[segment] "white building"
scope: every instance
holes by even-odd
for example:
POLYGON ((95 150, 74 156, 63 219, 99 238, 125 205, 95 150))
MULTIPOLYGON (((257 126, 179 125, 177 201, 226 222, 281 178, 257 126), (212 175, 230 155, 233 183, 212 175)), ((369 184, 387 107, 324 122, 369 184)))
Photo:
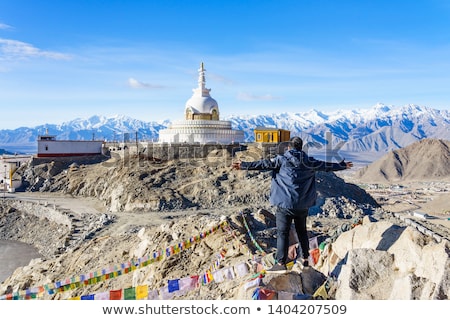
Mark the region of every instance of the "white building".
POLYGON ((185 109, 185 120, 174 121, 167 129, 160 130, 159 135, 159 142, 164 143, 212 143, 227 144, 244 142, 244 132, 241 130, 233 130, 230 121, 221 121, 219 118, 219 108, 216 100, 210 96, 210 89, 205 88, 205 70, 202 62, 199 70, 198 88, 193 89, 193 96, 186 102, 185 109))
POLYGON ((15 171, 23 164, 31 161, 32 156, 16 155, 4 155, 0 157, 0 191, 16 192, 14 191, 21 186, 22 182, 21 180, 14 176, 15 171))
POLYGON ((102 152, 104 141, 98 140, 56 140, 56 136, 46 134, 38 137, 38 148, 37 157, 62 157, 85 156, 99 155, 103 153, 102 152))

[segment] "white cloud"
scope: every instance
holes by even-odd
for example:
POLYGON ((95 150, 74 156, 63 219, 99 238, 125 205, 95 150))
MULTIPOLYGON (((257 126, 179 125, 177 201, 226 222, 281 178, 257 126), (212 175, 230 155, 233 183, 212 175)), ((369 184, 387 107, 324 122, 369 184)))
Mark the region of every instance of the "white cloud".
POLYGON ((140 89, 159 89, 164 88, 163 86, 151 84, 145 83, 137 80, 133 78, 129 78, 128 80, 128 84, 131 88, 140 89))
POLYGON ((278 100, 282 99, 280 97, 276 97, 269 94, 263 95, 256 95, 248 93, 239 93, 237 97, 238 100, 247 101, 267 101, 278 100))
POLYGON ((0 23, 0 29, 4 29, 2 30, 8 29, 12 29, 12 27, 6 24, 2 23, 0 23))
POLYGON ((234 81, 223 76, 213 73, 207 73, 207 78, 218 82, 227 85, 234 85, 234 81))
POLYGON ((15 40, 8 39, 4 39, 0 38, 0 59, 21 59, 41 57, 56 60, 67 60, 71 59, 71 56, 63 53, 42 50, 33 46, 33 45, 23 42, 15 40))

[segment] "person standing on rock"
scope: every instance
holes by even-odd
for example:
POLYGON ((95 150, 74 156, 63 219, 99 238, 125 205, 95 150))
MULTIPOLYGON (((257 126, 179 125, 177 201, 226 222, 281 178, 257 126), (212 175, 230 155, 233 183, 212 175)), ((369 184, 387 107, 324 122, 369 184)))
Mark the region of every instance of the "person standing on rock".
POLYGON ((272 175, 270 195, 270 204, 275 207, 275 212, 277 232, 277 240, 276 263, 272 268, 265 271, 268 273, 286 273, 287 269, 286 265, 288 257, 289 243, 289 234, 292 222, 294 221, 296 232, 299 240, 302 253, 302 266, 308 266, 309 250, 309 242, 306 223, 309 208, 315 205, 317 195, 315 181, 315 171, 336 171, 348 169, 352 168, 354 163, 342 161, 338 163, 321 161, 309 156, 302 150, 303 146, 303 140, 299 137, 293 137, 287 143, 287 149, 282 155, 278 155, 271 159, 266 159, 250 162, 236 162, 232 164, 232 169, 243 170, 268 170, 272 171, 272 175))

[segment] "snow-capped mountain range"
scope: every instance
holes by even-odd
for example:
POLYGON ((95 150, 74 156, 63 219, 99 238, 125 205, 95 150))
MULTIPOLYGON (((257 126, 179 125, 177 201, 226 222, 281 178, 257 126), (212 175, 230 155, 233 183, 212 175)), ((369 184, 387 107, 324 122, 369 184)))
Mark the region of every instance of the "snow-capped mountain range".
MULTIPOLYGON (((273 127, 291 130, 291 136, 299 135, 307 142, 323 145, 331 142, 333 146, 342 142, 342 150, 355 152, 364 151, 384 152, 406 146, 412 143, 425 138, 434 138, 450 140, 450 110, 439 110, 428 107, 415 105, 408 105, 399 107, 389 106, 380 103, 369 109, 347 110, 340 110, 333 112, 323 112, 316 110, 299 113, 285 113, 262 115, 244 115, 230 116, 223 120, 231 121, 234 129, 239 129, 245 132, 246 141, 251 142, 254 138, 253 130, 257 127, 273 127)), ((47 132, 62 140, 67 139, 87 140, 96 139, 103 139, 107 141, 121 141, 128 136, 133 142, 137 135, 139 141, 158 141, 158 131, 169 126, 171 121, 155 122, 147 122, 121 115, 113 117, 100 116, 96 115, 86 119, 77 119, 60 124, 50 124, 42 125, 32 128, 23 127, 12 130, 0 130, 0 148, 16 152, 26 150, 32 151, 36 146, 37 137, 47 132)))

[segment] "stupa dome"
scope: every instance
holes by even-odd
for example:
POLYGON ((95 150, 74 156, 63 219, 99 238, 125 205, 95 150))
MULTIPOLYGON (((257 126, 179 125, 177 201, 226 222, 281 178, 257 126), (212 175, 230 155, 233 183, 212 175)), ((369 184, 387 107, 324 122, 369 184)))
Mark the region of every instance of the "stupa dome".
POLYGON ((205 70, 202 62, 199 70, 198 87, 193 90, 193 94, 191 98, 186 102, 185 107, 185 120, 219 120, 219 112, 218 105, 217 101, 210 96, 210 89, 205 88, 205 70))
POLYGON ((202 62, 199 70, 198 87, 193 90, 193 95, 187 101, 185 105, 185 119, 171 123, 169 127, 159 131, 159 142, 164 143, 200 143, 233 144, 243 142, 245 138, 244 131, 240 130, 233 130, 231 121, 221 121, 219 118, 218 102, 210 96, 210 89, 205 88, 205 70, 202 62))
POLYGON ((209 96, 198 96, 194 95, 188 100, 187 101, 185 106, 186 108, 186 112, 188 109, 192 110, 193 115, 194 114, 212 114, 215 109, 218 113, 218 104, 216 100, 209 96))

